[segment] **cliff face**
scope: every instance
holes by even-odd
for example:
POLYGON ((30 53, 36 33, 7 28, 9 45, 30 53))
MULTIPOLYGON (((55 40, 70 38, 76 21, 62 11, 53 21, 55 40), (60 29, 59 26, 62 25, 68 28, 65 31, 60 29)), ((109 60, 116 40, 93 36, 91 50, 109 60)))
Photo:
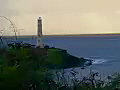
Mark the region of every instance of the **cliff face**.
POLYGON ((50 68, 66 68, 79 67, 84 66, 84 64, 87 60, 83 58, 79 58, 71 55, 69 53, 68 54, 66 50, 55 48, 50 48, 49 50, 48 48, 47 59, 48 64, 49 62, 50 68))

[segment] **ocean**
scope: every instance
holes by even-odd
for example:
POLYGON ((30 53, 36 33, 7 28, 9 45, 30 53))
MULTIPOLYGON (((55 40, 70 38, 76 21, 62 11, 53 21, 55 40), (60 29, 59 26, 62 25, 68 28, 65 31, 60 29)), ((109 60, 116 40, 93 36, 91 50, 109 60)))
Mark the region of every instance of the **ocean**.
MULTIPOLYGON (((99 72, 103 75, 107 75, 112 74, 116 72, 120 72, 120 36, 44 36, 43 39, 43 43, 52 46, 50 47, 54 47, 63 49, 67 50, 69 54, 79 57, 83 57, 88 59, 92 59, 94 62, 93 61, 93 65, 90 66, 86 69, 91 69, 99 72)), ((35 36, 22 36, 17 38, 19 39, 17 40, 27 42, 32 44, 36 44, 36 40, 37 40, 35 36)), ((12 41, 14 38, 9 37, 8 39, 8 37, 3 39, 7 41, 7 42, 12 41)), ((79 68, 75 68, 78 69, 79 71, 79 68)))

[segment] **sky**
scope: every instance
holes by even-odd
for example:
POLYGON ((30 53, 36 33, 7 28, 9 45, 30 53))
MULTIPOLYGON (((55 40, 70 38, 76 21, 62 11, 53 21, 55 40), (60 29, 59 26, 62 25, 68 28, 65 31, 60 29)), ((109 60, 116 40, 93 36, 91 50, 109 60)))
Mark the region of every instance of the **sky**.
MULTIPOLYGON (((120 33, 120 0, 0 0, 0 16, 4 16, 10 19, 14 24, 17 28, 17 30, 19 33, 19 35, 36 35, 37 33, 37 18, 41 16, 42 17, 43 27, 43 33, 44 35, 59 34, 83 34, 110 33, 120 33)), ((9 26, 9 23, 2 18, 0 20, 0 29, 4 28, 7 26, 9 26), (4 23, 4 25, 1 24, 4 23)), ((7 31, 8 28, 4 29, 7 31)))

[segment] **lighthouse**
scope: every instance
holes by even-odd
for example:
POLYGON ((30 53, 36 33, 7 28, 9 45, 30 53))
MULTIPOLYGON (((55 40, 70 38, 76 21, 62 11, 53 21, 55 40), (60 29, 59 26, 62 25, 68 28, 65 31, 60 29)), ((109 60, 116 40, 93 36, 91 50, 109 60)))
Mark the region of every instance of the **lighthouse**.
POLYGON ((42 18, 40 16, 38 19, 38 26, 37 30, 38 28, 37 37, 37 47, 44 48, 44 46, 42 42, 42 18))

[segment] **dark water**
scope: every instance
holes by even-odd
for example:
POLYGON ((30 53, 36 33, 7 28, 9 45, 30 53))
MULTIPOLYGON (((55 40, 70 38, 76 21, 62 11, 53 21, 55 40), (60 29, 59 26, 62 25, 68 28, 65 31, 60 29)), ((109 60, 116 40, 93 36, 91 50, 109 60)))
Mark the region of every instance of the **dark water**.
MULTIPOLYGON (((89 58, 94 60, 94 64, 90 67, 104 74, 107 74, 116 72, 120 72, 120 36, 46 36, 43 38, 43 42, 46 44, 50 45, 50 46, 64 49, 68 50, 69 53, 75 56, 80 57, 89 58)), ((34 44, 36 44, 36 37, 21 37, 17 40, 28 42, 34 44)), ((9 37, 9 41, 11 40, 9 37)), ((6 40, 8 40, 7 38, 6 40)))

